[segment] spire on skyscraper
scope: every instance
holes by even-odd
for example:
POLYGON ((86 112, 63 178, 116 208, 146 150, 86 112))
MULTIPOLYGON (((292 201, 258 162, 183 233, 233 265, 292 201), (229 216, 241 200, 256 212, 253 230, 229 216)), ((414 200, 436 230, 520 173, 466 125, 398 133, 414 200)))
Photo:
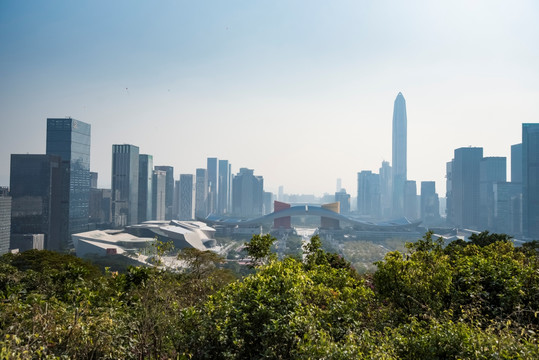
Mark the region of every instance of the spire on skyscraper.
POLYGON ((404 188, 407 177, 407 125, 406 102, 401 92, 399 92, 394 103, 392 139, 392 166, 393 188, 393 212, 394 216, 402 216, 404 213, 404 188))

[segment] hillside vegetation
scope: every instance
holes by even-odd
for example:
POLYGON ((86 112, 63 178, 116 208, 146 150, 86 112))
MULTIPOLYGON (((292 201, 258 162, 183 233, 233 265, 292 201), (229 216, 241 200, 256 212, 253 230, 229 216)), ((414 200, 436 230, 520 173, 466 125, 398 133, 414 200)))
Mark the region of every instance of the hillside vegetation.
POLYGON ((347 260, 323 250, 320 239, 315 236, 305 247, 304 254, 279 260, 270 250, 275 240, 269 236, 255 236, 245 245, 251 259, 252 274, 241 278, 223 267, 224 260, 213 253, 188 249, 179 254, 189 267, 181 272, 157 268, 129 267, 125 273, 102 272, 94 265, 72 256, 43 251, 30 251, 16 255, 8 254, 0 257, 0 359, 9 359, 369 359, 539 359, 539 245, 535 241, 517 249, 506 236, 486 232, 473 237, 471 243, 455 242, 444 248, 430 233, 408 246, 405 252, 388 252, 372 274, 359 275, 347 260))

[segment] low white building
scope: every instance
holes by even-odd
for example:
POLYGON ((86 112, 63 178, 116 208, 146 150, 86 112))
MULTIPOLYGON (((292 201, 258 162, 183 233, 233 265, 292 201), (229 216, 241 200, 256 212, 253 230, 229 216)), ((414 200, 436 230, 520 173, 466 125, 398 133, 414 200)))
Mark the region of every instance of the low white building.
POLYGON ((157 240, 165 242, 172 242, 175 249, 190 248, 194 248, 203 251, 213 248, 216 244, 214 237, 215 229, 206 225, 205 223, 197 221, 165 221, 150 221, 135 225, 129 226, 122 230, 96 230, 71 235, 77 256, 82 257, 92 254, 100 255, 104 256, 110 254, 139 253, 149 245, 157 240))

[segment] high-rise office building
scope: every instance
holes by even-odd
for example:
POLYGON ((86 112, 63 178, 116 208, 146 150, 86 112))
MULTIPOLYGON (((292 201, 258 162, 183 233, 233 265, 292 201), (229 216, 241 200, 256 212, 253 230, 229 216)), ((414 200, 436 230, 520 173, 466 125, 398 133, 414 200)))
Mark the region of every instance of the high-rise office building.
POLYGON ((539 123, 524 123, 522 126, 522 172, 523 176, 522 181, 523 188, 522 199, 522 223, 524 235, 529 238, 534 239, 539 239, 539 123))
POLYGON ((210 214, 218 212, 218 180, 219 176, 218 169, 219 171, 218 164, 218 158, 207 158, 207 168, 208 190, 208 199, 207 212, 210 214))
POLYGON ((153 164, 153 155, 139 154, 139 164, 138 187, 138 224, 147 221, 152 220, 152 196, 153 164))
POLYGON ((451 213, 447 212, 449 224, 459 227, 478 229, 480 228, 479 214, 480 202, 480 163, 483 156, 483 148, 477 147, 467 147, 454 150, 454 158, 450 167, 452 173, 447 175, 451 182, 450 199, 448 196, 448 209, 451 203, 451 213))
POLYGON ((191 174, 180 174, 179 187, 179 220, 192 220, 194 217, 194 199, 195 191, 193 175, 191 174))
POLYGON ((167 172, 163 170, 153 170, 152 187, 152 212, 153 210, 152 219, 155 220, 160 220, 158 221, 166 220, 166 213, 167 207, 166 203, 167 185, 167 172))
POLYGON ((402 94, 400 91, 394 103, 392 137, 392 167, 393 215, 395 217, 399 217, 404 215, 404 201, 405 183, 407 179, 407 123, 406 102, 402 94))
MULTIPOLYGON (((62 201, 67 205, 68 227, 69 234, 85 231, 88 229, 89 213, 90 171, 90 152, 91 126, 87 123, 70 118, 47 118, 47 127, 46 154, 60 156, 64 169, 64 175, 62 201)), ((70 239, 67 240, 71 243, 70 239)))
POLYGON ((382 217, 387 219, 392 216, 392 169, 388 161, 383 161, 381 166, 379 170, 380 188, 380 212, 382 217))
POLYGON ((404 201, 404 216, 410 220, 415 220, 419 218, 419 203, 417 193, 417 186, 415 180, 406 180, 405 184, 404 201))
POLYGON ((91 190, 92 188, 94 189, 98 187, 98 173, 96 172, 90 172, 90 186, 91 190))
POLYGON ((263 177, 254 175, 254 170, 241 167, 239 173, 233 178, 233 201, 232 199, 233 212, 236 216, 245 217, 255 217, 263 214, 263 177))
POLYGON ((165 209, 165 220, 173 220, 173 214, 174 192, 174 174, 172 166, 155 166, 154 169, 166 172, 166 178, 165 209))
POLYGON ((126 144, 121 145, 115 144, 112 149, 112 213, 113 223, 115 227, 122 227, 138 223, 138 194, 139 172, 139 149, 137 146, 126 144))
POLYGON ((90 188, 89 215, 90 229, 98 228, 100 229, 105 228, 109 228, 112 226, 111 209, 111 198, 112 196, 111 189, 106 189, 90 188))
POLYGON ((271 192, 265 192, 264 190, 263 195, 263 215, 265 215, 270 214, 273 210, 273 193, 271 192))
POLYGON ((195 190, 196 191, 195 198, 195 219, 204 219, 208 214, 207 208, 208 194, 208 190, 207 169, 198 168, 200 169, 196 169, 196 176, 195 183, 196 181, 195 190))
POLYGON ((435 181, 421 181, 420 208, 420 217, 425 224, 429 225, 435 223, 439 220, 439 199, 435 189, 435 181))
POLYGON ((335 193, 335 202, 339 202, 340 204, 340 212, 343 214, 349 214, 350 212, 350 194, 347 194, 346 190, 341 187, 340 190, 335 193))
POLYGON ((482 230, 492 230, 495 225, 495 210, 494 185, 498 182, 506 182, 506 157, 484 157, 480 162, 480 176, 479 199, 480 203, 479 218, 479 224, 482 230))
POLYGON ((452 204, 452 174, 453 160, 446 163, 446 204, 445 208, 446 220, 448 224, 454 224, 454 216, 452 204))
POLYGON ((174 191, 173 212, 173 219, 179 220, 180 218, 180 214, 179 216, 180 210, 180 181, 175 179, 174 184, 174 191))
POLYGON ((218 178, 219 176, 218 185, 218 213, 221 215, 228 214, 230 206, 229 203, 230 201, 231 175, 229 170, 230 168, 228 160, 219 160, 219 167, 218 178))
POLYGON ((10 247, 11 221, 11 207, 12 201, 7 188, 0 187, 0 255, 4 254, 8 252, 10 247))
MULTIPOLYGON (((521 199, 521 190, 522 188, 520 183, 504 182, 497 182, 493 184, 494 202, 494 218, 493 225, 488 228, 489 231, 508 234, 512 236, 517 236, 521 235, 520 215, 516 214, 519 219, 515 225, 514 220, 515 214, 513 214, 513 199, 517 198, 521 199)), ((520 214, 520 209, 516 211, 520 214)))
POLYGON ((69 181, 67 164, 58 156, 48 155, 25 155, 11 154, 10 181, 10 192, 12 199, 11 224, 11 236, 27 234, 44 234, 44 245, 46 250, 62 251, 69 250, 69 226, 68 207, 64 201, 66 193, 63 181, 69 181))
POLYGON ((511 183, 522 183, 522 167, 523 163, 522 152, 522 143, 511 145, 511 183))
POLYGON ((373 173, 370 171, 365 170, 357 173, 357 210, 360 215, 364 215, 371 216, 376 218, 380 216, 380 201, 381 197, 380 190, 380 178, 379 174, 373 173))

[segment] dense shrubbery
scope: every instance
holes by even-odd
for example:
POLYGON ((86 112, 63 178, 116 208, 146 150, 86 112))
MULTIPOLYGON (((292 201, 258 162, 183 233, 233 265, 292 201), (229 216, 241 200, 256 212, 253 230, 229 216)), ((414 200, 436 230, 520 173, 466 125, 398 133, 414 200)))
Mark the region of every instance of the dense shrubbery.
POLYGON ((467 359, 529 359, 538 358, 539 260, 537 242, 516 249, 506 235, 481 233, 469 243, 453 243, 445 248, 429 234, 409 246, 407 253, 389 252, 374 274, 360 276, 345 259, 322 250, 320 239, 315 236, 306 248, 303 259, 290 257, 280 261, 269 252, 273 241, 269 236, 254 237, 246 247, 254 259, 255 272, 239 281, 221 267, 222 259, 212 253, 186 249, 180 256, 190 267, 182 273, 150 268, 130 267, 126 273, 100 273, 96 267, 73 256, 34 251, 0 257, 0 358, 69 358, 76 359, 117 358, 274 359, 467 359))

